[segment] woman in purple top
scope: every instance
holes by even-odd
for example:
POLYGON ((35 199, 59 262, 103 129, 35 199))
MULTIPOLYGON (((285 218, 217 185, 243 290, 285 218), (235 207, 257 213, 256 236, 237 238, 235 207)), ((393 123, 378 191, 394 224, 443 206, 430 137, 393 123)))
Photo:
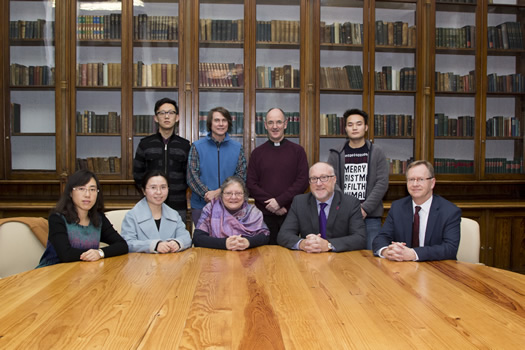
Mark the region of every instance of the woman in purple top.
POLYGON ((99 192, 100 184, 95 174, 87 170, 81 170, 71 175, 61 196, 55 208, 49 216, 49 234, 46 248, 37 267, 42 267, 64 262, 81 261, 96 261, 103 258, 125 254, 129 251, 126 242, 113 227, 104 214, 104 209, 102 193, 99 192), (108 243, 108 247, 99 248, 100 242, 108 243))
POLYGON ((254 206, 247 203, 248 194, 243 180, 236 176, 232 176, 227 178, 221 186, 219 197, 211 201, 204 207, 193 236, 193 242, 195 247, 201 247, 232 250, 243 250, 267 244, 269 240, 269 231, 263 220, 262 212, 254 206))

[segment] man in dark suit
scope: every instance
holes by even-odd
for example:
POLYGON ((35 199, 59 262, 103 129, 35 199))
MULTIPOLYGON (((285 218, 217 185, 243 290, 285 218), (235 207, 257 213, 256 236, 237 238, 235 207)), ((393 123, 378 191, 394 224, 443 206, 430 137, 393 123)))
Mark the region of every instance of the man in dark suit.
POLYGON ((361 212, 359 200, 354 197, 343 194, 339 191, 335 191, 336 177, 333 167, 329 163, 320 162, 313 165, 309 171, 310 193, 298 195, 294 197, 290 210, 278 234, 277 240, 279 245, 292 249, 297 249, 312 253, 316 253, 332 251, 337 252, 365 249, 366 245, 366 234, 365 227, 361 212))
POLYGON ((429 162, 420 160, 413 162, 408 166, 406 174, 409 196, 393 202, 385 222, 380 232, 373 242, 373 251, 375 255, 395 261, 419 261, 456 259, 460 238, 460 232, 461 210, 452 203, 439 196, 433 194, 433 189, 435 185, 434 171, 433 167, 429 162))

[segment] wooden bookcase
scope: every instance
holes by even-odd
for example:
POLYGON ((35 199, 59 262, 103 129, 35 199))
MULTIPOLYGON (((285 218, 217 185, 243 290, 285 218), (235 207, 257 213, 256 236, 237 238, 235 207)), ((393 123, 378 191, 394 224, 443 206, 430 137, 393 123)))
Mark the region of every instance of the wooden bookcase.
POLYGON ((517 91, 492 91, 492 77, 525 74, 524 48, 492 48, 488 43, 498 25, 506 23, 507 35, 524 33, 525 0, 494 1, 478 0, 473 2, 406 0, 206 0, 82 1, 14 0, 2 2, 0 73, 2 144, 0 155, 0 216, 44 214, 55 202, 67 178, 82 160, 97 164, 108 208, 129 208, 140 198, 132 179, 132 160, 139 140, 150 132, 154 101, 166 95, 178 101, 180 113, 179 134, 193 142, 203 135, 201 115, 220 104, 236 114, 237 126, 231 135, 243 143, 248 160, 251 151, 266 139, 259 116, 275 105, 290 113, 289 138, 305 148, 310 163, 327 159, 329 149, 346 142, 340 124, 344 110, 359 107, 370 113, 368 137, 382 147, 393 165, 386 203, 407 195, 402 166, 410 159, 427 159, 437 164, 437 193, 461 205, 465 216, 476 218, 482 225, 483 261, 510 269, 525 271, 524 251, 518 243, 525 239, 525 209, 521 201, 525 196, 525 177, 523 172, 525 84, 517 91), (11 65, 52 66, 55 80, 45 84, 12 83, 11 65), (37 39, 9 37, 14 22, 25 24, 45 19, 47 36, 37 39), (440 79, 435 73, 449 73, 447 77, 471 82, 469 90, 444 91, 443 75, 440 79), (454 36, 470 24, 471 47, 459 47, 454 36), (500 129, 491 122, 514 123, 514 134, 493 134, 500 129), (470 128, 468 133, 457 135, 458 119, 470 128), (397 86, 406 72, 411 85, 397 86), (497 227, 510 227, 503 241, 497 227), (451 129, 445 136, 443 122, 448 117, 451 129), (514 172, 500 171, 505 161, 514 172), (513 223, 501 225, 502 215, 513 223), (11 117, 20 107, 20 119, 11 117))

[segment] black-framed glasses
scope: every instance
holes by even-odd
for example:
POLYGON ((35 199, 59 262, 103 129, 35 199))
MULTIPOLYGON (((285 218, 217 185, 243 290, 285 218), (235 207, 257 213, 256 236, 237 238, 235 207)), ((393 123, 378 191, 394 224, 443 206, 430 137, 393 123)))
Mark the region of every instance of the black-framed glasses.
POLYGON ((331 178, 335 176, 336 175, 323 175, 319 177, 309 177, 309 182, 312 184, 314 184, 318 182, 319 179, 322 182, 326 182, 331 178))
POLYGON ((155 114, 159 117, 164 117, 166 116, 173 117, 177 115, 177 112, 172 110, 168 111, 160 111, 155 114))

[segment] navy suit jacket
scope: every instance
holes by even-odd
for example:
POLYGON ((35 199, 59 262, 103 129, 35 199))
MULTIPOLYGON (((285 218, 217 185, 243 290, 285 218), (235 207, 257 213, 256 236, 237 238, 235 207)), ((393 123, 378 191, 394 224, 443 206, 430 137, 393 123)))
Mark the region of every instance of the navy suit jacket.
MULTIPOLYGON (((365 249, 366 247, 366 231, 364 221, 362 217, 359 200, 354 197, 346 195, 339 191, 335 191, 327 220, 326 236, 328 241, 333 245, 336 252, 365 249)), ((284 222, 278 234, 277 241, 279 245, 292 249, 297 242, 302 238, 306 238, 307 234, 319 234, 319 223, 317 205, 316 200, 312 193, 308 193, 295 196, 290 209, 284 222)))
MULTIPOLYGON (((437 195, 433 195, 433 198, 429 213, 425 235, 424 247, 418 247, 414 248, 420 261, 456 259, 460 238, 460 231, 461 211, 456 205, 437 195)), ((412 198, 409 196, 393 202, 386 219, 379 233, 374 240, 372 246, 374 254, 378 255, 379 249, 389 245, 393 242, 405 242, 407 247, 411 247, 413 214, 412 203, 412 198)))

